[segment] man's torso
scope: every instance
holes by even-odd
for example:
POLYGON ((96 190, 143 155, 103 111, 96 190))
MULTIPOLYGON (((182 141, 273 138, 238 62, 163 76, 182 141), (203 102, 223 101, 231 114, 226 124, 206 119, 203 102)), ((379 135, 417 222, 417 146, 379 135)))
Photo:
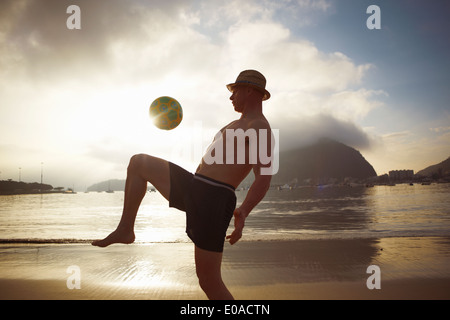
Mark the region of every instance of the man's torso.
MULTIPOLYGON (((230 123, 220 130, 203 158, 196 172, 219 181, 230 184, 236 188, 248 174, 251 170, 254 164, 250 162, 249 142, 249 138, 241 139, 235 139, 235 132, 253 133, 258 134, 258 130, 253 130, 252 125, 252 120, 240 119, 230 123), (242 156, 245 157, 243 161, 242 156), (235 131, 240 129, 240 131, 235 131)), ((264 120, 269 128, 266 118, 261 116, 260 120, 264 120)))

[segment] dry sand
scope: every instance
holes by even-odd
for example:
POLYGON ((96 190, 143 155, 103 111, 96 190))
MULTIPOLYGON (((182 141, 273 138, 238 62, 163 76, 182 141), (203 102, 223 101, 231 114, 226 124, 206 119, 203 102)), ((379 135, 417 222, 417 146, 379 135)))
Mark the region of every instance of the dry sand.
MULTIPOLYGON (((366 240, 313 240, 257 242, 241 242, 233 246, 226 245, 223 263, 223 279, 235 297, 240 300, 359 299, 450 299, 450 238, 395 238, 366 240), (368 290, 366 282, 371 275, 366 272, 369 265, 379 265, 381 273, 380 281, 381 289, 368 290)), ((195 270, 192 244, 188 243, 147 244, 117 245, 106 248, 96 248, 87 244, 23 245, 7 244, 0 246, 0 299, 108 299, 201 300, 207 298, 198 286, 195 270), (79 266, 79 274, 67 271, 70 266, 79 266), (69 289, 67 285, 75 285, 79 279, 80 289, 69 289)))

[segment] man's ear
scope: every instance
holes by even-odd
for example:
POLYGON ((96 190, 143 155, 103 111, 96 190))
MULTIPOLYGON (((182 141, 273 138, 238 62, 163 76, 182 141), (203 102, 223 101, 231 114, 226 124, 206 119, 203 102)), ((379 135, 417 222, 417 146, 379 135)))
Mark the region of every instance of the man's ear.
POLYGON ((261 101, 264 95, 263 93, 256 89, 251 87, 248 87, 247 92, 247 96, 255 95, 255 99, 256 97, 256 96, 261 98, 261 101))
POLYGON ((254 94, 258 93, 260 92, 256 89, 251 87, 247 87, 247 95, 250 96, 254 94))

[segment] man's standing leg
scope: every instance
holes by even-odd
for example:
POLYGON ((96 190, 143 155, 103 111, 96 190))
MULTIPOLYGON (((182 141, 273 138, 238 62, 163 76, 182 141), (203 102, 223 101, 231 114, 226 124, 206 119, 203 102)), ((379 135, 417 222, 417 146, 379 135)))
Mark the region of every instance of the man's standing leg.
POLYGON ((215 252, 204 250, 195 246, 195 255, 196 271, 199 281, 200 286, 210 300, 233 300, 233 297, 223 282, 221 275, 222 252, 215 252))
POLYGON ((167 199, 169 199, 170 189, 170 174, 169 163, 165 160, 147 155, 139 154, 132 157, 128 166, 123 213, 117 229, 104 239, 92 242, 93 246, 105 247, 114 243, 133 243, 135 238, 134 231, 134 225, 137 213, 142 200, 146 193, 147 187, 147 182, 149 182, 167 199))

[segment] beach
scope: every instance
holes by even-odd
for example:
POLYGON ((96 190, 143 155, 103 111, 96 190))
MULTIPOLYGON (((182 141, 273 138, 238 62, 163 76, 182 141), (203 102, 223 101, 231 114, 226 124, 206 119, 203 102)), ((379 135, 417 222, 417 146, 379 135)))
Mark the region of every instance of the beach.
MULTIPOLYGON (((450 237, 393 237, 366 239, 325 239, 282 241, 242 241, 233 246, 225 245, 222 269, 223 279, 236 299, 241 300, 320 300, 324 299, 343 300, 373 299, 377 300, 396 299, 404 300, 423 299, 450 299, 450 237), (376 274, 367 273, 367 268, 374 265, 379 267, 378 282, 381 288, 368 289, 368 278, 376 274)), ((5 300, 23 299, 80 300, 206 300, 205 296, 198 285, 195 269, 192 243, 152 243, 124 245, 115 245, 105 248, 92 247, 89 243, 65 244, 23 244, 5 243, 0 246, 0 299, 5 300)))
MULTIPOLYGON (((225 244, 221 276, 235 298, 241 300, 311 300, 330 299, 343 300, 366 299, 450 299, 450 229, 449 184, 434 184, 430 186, 413 185, 364 187, 314 187, 280 191, 271 189, 246 221, 243 238, 233 246, 225 244)), ((206 296, 199 287, 195 269, 193 245, 185 233, 185 215, 178 210, 167 207, 167 201, 157 193, 149 193, 142 202, 135 226, 136 243, 99 248, 90 245, 90 239, 101 239, 114 230, 120 218, 123 204, 123 192, 109 193, 91 193, 40 195, 2 196, 0 210, 0 299, 101 300, 121 299, 132 300, 205 300, 206 296)), ((239 203, 247 195, 244 190, 237 193, 239 203)))

